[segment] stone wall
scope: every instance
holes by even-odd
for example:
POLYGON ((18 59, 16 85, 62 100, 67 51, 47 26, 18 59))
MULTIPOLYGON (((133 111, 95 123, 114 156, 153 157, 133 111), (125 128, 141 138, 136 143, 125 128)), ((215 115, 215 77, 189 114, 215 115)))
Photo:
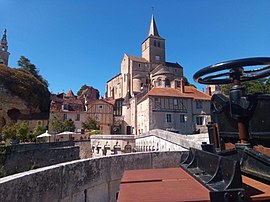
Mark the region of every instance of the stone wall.
POLYGON ((53 143, 27 144, 14 145, 10 146, 5 146, 1 147, 1 155, 0 153, 1 165, 0 176, 5 176, 33 169, 68 161, 75 160, 80 158, 80 146, 74 146, 74 143, 70 142, 55 142, 53 143))
POLYGON ((19 201, 36 202, 36 201, 43 202, 51 201, 50 202, 90 201, 101 202, 116 201, 116 194, 119 189, 120 180, 123 174, 124 170, 143 169, 177 167, 180 165, 181 152, 177 151, 175 152, 164 152, 142 153, 138 153, 118 155, 72 161, 25 172, 6 177, 0 179, 0 201, 13 202, 19 201))
POLYGON ((157 129, 155 129, 140 135, 136 135, 136 147, 137 151, 167 151, 184 150, 188 149, 190 147, 201 149, 201 146, 202 142, 209 142, 208 134, 207 133, 201 134, 188 135, 184 135, 163 130, 157 129))
POLYGON ((80 159, 82 159, 91 158, 92 156, 92 152, 91 141, 89 140, 81 140, 79 141, 75 141, 75 146, 79 146, 80 149, 79 154, 80 159))

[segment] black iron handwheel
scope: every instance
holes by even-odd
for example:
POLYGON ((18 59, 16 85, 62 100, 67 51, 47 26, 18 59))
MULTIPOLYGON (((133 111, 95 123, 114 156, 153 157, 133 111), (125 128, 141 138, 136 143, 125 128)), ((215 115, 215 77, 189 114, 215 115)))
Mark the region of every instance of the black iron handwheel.
POLYGON ((218 63, 204 68, 195 73, 193 77, 194 81, 195 81, 202 84, 226 84, 233 83, 235 79, 237 79, 241 82, 254 80, 270 76, 270 58, 268 57, 260 57, 256 58, 248 58, 218 63), (249 66, 264 66, 262 67, 257 69, 249 70, 244 70, 246 69, 244 68, 249 66), (221 72, 217 74, 212 74, 217 72, 221 72), (224 70, 229 70, 225 73, 224 70))

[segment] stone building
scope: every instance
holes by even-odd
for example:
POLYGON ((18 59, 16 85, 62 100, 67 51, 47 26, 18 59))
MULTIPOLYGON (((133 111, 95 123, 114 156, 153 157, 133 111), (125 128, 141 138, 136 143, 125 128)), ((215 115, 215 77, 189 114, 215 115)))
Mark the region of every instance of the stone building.
POLYGON ((4 65, 8 66, 8 62, 10 53, 9 54, 8 50, 7 33, 6 35, 7 31, 5 28, 1 41, 0 48, 0 64, 4 64, 4 65))
POLYGON ((122 60, 121 65, 121 73, 120 73, 108 81, 106 85, 106 93, 105 97, 108 99, 113 99, 122 98, 129 94, 133 97, 137 94, 141 92, 142 88, 150 84, 155 87, 169 87, 172 85, 180 86, 180 80, 183 76, 183 67, 177 63, 167 62, 165 56, 165 39, 160 36, 155 22, 154 15, 152 17, 147 38, 143 41, 142 46, 142 57, 132 56, 125 54, 122 60))
POLYGON ((166 61, 166 56, 165 39, 160 36, 157 27, 154 16, 152 16, 147 37, 142 43, 142 53, 140 57, 124 54, 121 64, 121 72, 111 79, 107 81, 105 97, 109 102, 122 99, 122 116, 117 118, 121 126, 113 126, 121 128, 121 133, 128 134, 138 134, 156 128, 172 130, 188 133, 199 131, 202 125, 204 130, 210 111, 210 96, 204 93, 199 91, 195 88, 185 87, 185 91, 192 91, 183 93, 178 89, 184 89, 183 84, 183 67, 176 62, 170 62, 166 61), (175 113, 170 114, 172 109, 166 105, 162 112, 151 112, 152 103, 156 103, 152 100, 158 99, 161 102, 172 102, 172 107, 175 102, 179 103, 183 102, 182 106, 186 109, 178 109, 178 113, 184 113, 180 120, 184 117, 188 118, 185 131, 179 124, 180 114, 174 120, 174 124, 168 122, 166 126, 166 119, 164 119, 165 114, 172 119, 175 113), (193 106, 200 101, 203 103, 201 112, 197 112, 193 106), (201 94, 201 96, 194 98, 192 96, 201 94), (169 93, 175 93, 172 95, 169 93))
POLYGON ((100 129, 103 133, 110 134, 112 129, 113 121, 113 105, 103 100, 97 100, 97 93, 94 88, 89 86, 86 90, 84 90, 80 96, 75 96, 71 89, 67 94, 62 93, 58 94, 54 94, 51 96, 50 115, 50 119, 56 116, 59 116, 63 118, 63 120, 67 120, 71 119, 75 125, 75 132, 79 133, 83 133, 82 122, 86 121, 88 117, 94 117, 99 121, 100 129))
POLYGON ((183 90, 180 88, 154 88, 149 91, 142 99, 138 100, 137 105, 137 118, 136 122, 137 134, 140 134, 155 129, 161 129, 175 132, 183 134, 187 134, 203 132, 207 132, 206 124, 210 121, 210 104, 211 96, 208 95, 198 90, 192 86, 184 86, 183 90))

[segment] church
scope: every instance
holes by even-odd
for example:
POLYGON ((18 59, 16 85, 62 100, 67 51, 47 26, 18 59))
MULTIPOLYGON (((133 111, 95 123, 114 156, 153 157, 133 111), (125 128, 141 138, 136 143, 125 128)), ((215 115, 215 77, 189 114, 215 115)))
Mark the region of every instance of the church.
POLYGON ((201 127, 196 127, 203 125, 205 129, 207 121, 210 117, 210 102, 211 96, 198 90, 192 86, 184 86, 183 73, 183 68, 178 62, 166 62, 166 56, 165 39, 160 36, 153 14, 152 16, 147 37, 142 43, 142 53, 140 57, 124 54, 121 64, 121 72, 106 83, 106 88, 105 99, 112 103, 118 103, 121 107, 121 113, 115 116, 115 131, 118 130, 125 134, 140 134, 156 128, 178 132, 191 133, 195 131, 201 130, 201 127), (196 114, 193 108, 192 102, 199 102, 199 110, 196 114), (185 131, 180 123, 185 123, 185 131), (158 102, 161 107, 156 107, 158 102), (142 111, 142 107, 147 110, 142 111))

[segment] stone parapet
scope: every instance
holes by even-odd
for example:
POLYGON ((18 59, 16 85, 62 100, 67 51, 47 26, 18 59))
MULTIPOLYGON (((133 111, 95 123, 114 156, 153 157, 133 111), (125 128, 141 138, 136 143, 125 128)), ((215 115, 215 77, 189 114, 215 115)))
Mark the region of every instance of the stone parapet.
POLYGON ((137 150, 142 151, 149 151, 149 147, 151 152, 153 148, 156 151, 173 150, 177 150, 182 148, 187 149, 191 147, 199 149, 201 149, 201 146, 202 142, 209 142, 208 133, 189 135, 184 135, 167 131, 158 129, 155 129, 148 132, 136 136, 136 146, 137 150))
POLYGON ((87 201, 99 201, 103 202, 112 201, 112 202, 116 201, 116 194, 119 189, 120 180, 123 174, 124 170, 143 169, 178 167, 179 165, 182 152, 177 151, 175 152, 165 152, 137 153, 109 156, 97 158, 78 160, 37 169, 5 177, 0 179, 0 201, 14 202, 19 201, 25 201, 29 202, 33 201, 46 202, 87 201))

